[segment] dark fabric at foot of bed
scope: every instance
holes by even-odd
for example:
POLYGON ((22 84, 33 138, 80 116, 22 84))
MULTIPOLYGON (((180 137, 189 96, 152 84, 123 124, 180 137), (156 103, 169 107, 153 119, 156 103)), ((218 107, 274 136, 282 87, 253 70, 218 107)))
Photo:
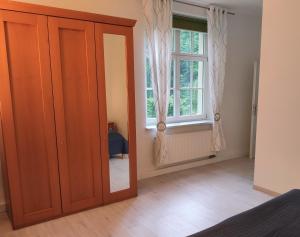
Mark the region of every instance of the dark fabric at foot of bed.
POLYGON ((109 144, 109 152, 110 158, 113 158, 114 155, 121 154, 128 154, 128 142, 120 133, 116 132, 109 132, 108 136, 109 144))
POLYGON ((300 190, 292 190, 287 193, 273 199, 259 206, 230 218, 208 229, 190 236, 191 237, 300 237, 300 190))

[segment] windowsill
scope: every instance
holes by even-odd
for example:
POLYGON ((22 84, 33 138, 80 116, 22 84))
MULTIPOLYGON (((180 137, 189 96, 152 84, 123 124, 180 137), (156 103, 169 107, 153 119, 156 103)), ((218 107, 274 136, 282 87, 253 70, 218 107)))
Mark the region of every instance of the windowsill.
MULTIPOLYGON (((196 126, 210 126, 214 123, 212 121, 208 120, 202 120, 200 121, 195 121, 183 122, 169 123, 167 124, 167 128, 175 128, 179 127, 196 126)), ((146 130, 152 130, 156 129, 156 125, 146 125, 146 130)))

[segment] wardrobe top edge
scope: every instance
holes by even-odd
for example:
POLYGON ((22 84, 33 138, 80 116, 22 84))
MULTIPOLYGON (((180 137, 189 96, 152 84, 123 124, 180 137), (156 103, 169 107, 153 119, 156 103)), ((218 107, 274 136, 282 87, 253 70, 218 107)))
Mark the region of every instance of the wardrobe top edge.
POLYGON ((124 18, 93 13, 84 12, 80 11, 66 9, 35 4, 19 2, 8 0, 0 0, 0 10, 7 10, 33 14, 49 16, 54 17, 59 17, 72 19, 79 20, 89 21, 91 22, 109 24, 130 27, 134 27, 137 21, 133 19, 124 18))

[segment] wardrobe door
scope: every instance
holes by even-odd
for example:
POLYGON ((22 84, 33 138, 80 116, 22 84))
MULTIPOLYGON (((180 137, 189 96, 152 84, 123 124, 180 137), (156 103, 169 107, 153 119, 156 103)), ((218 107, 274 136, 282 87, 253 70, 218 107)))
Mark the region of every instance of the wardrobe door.
POLYGON ((7 169, 14 227, 19 227, 41 221, 59 215, 61 211, 61 206, 57 154, 55 129, 53 105, 47 25, 47 18, 43 16, 6 11, 0 11, 0 89, 1 111, 3 130, 5 156, 7 163, 7 169))
POLYGON ((94 24, 90 22, 50 17, 48 19, 51 58, 51 62, 53 77, 54 105, 55 109, 58 146, 58 152, 60 171, 61 188, 63 209, 64 213, 68 213, 95 206, 102 203, 100 144, 99 120, 97 90, 94 30, 94 24))
POLYGON ((133 29, 128 27, 104 24, 96 24, 95 31, 98 70, 99 78, 103 79, 98 82, 99 94, 105 95, 99 98, 100 106, 100 113, 104 115, 101 120, 101 141, 102 163, 103 189, 103 198, 105 203, 110 203, 126 199, 137 195, 136 141, 135 120, 135 100, 133 56, 133 29))

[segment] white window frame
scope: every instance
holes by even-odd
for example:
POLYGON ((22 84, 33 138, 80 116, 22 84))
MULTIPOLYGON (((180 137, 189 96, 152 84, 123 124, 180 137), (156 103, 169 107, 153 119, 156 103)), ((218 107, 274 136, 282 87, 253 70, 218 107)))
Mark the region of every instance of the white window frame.
MULTIPOLYGON (((186 53, 180 53, 180 30, 185 30, 187 29, 183 29, 171 28, 175 31, 174 37, 176 37, 175 41, 176 43, 174 52, 172 52, 172 60, 175 60, 174 80, 175 85, 174 90, 174 116, 170 117, 167 117, 167 124, 172 124, 176 123, 189 122, 202 121, 209 120, 208 115, 208 79, 207 81, 208 75, 208 54, 207 50, 208 46, 207 42, 207 33, 203 33, 206 34, 204 38, 204 50, 203 55, 190 54, 186 53), (204 76, 203 81, 203 86, 202 90, 203 94, 203 114, 199 115, 180 115, 180 83, 179 76, 176 75, 180 75, 180 60, 193 61, 202 61, 204 66, 203 67, 204 72, 203 73, 204 76)), ((147 91, 154 90, 147 87, 147 81, 145 80, 146 85, 145 88, 146 95, 145 93, 146 103, 145 101, 146 109, 145 108, 146 116, 146 122, 147 126, 156 125, 156 118, 147 118, 147 91)), ((191 42, 191 46, 193 49, 193 39, 191 42)), ((192 32, 194 31, 187 30, 188 31, 192 32)), ((174 38, 171 40, 174 41, 174 38)), ((145 61, 146 64, 146 58, 145 61)))

